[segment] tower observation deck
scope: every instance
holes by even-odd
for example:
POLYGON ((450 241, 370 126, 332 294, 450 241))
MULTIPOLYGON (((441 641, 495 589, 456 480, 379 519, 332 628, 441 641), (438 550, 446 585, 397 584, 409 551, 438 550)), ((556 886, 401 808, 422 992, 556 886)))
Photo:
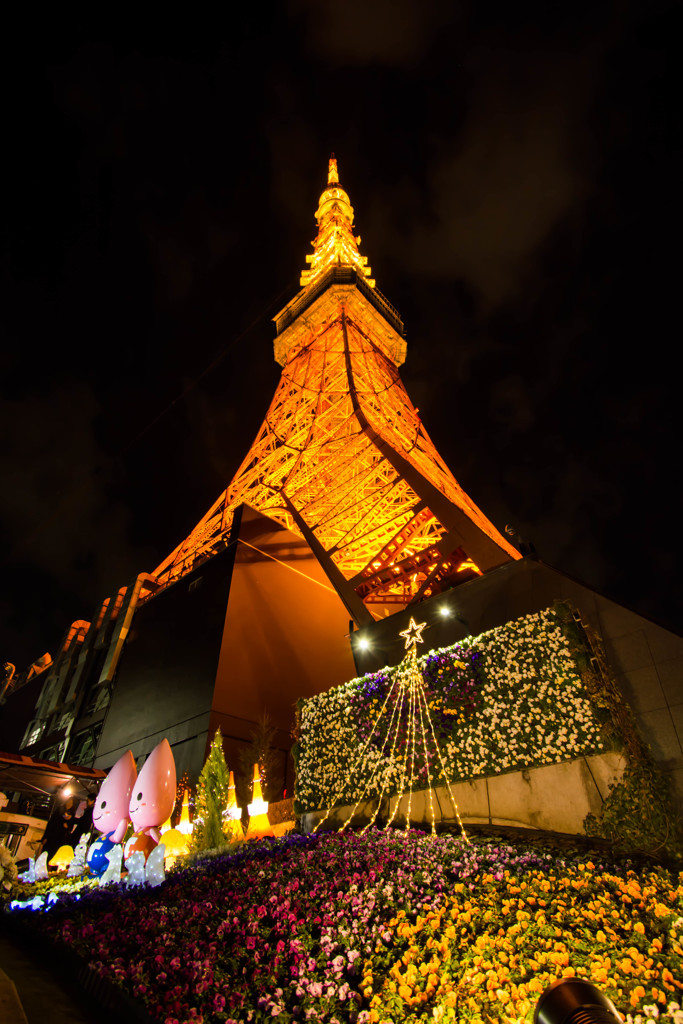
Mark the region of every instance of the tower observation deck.
POLYGON ((226 545, 236 508, 244 503, 305 539, 358 625, 410 605, 520 556, 457 483, 430 439, 398 375, 406 354, 404 327, 399 313, 378 291, 354 230, 354 213, 347 192, 340 186, 336 158, 329 160, 328 179, 316 212, 318 231, 301 280, 302 289, 276 317, 275 359, 282 365, 282 375, 262 425, 236 475, 185 540, 151 574, 161 586, 177 580, 226 545))

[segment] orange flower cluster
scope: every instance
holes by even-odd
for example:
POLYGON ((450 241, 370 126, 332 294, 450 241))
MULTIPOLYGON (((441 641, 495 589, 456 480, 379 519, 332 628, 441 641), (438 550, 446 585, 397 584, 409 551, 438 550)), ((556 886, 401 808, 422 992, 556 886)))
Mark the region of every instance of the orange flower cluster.
POLYGON ((625 1021, 632 1014, 674 1021, 683 991, 683 881, 657 869, 640 876, 631 870, 622 877, 588 862, 567 866, 563 871, 533 869, 523 877, 485 875, 455 885, 446 905, 434 912, 427 904, 413 921, 400 909, 389 922, 387 936, 366 961, 360 990, 367 1003, 358 1020, 374 1023, 406 1021, 498 1021, 515 1024, 531 1019, 538 996, 551 982, 561 977, 580 977, 595 984, 615 1003, 625 1021))

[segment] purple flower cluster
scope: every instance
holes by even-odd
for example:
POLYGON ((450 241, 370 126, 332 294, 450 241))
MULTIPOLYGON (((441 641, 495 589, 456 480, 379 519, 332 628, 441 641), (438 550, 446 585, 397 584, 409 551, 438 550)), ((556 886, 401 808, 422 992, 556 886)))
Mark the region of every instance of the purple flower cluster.
POLYGON ((356 1021, 362 1006, 361 979, 365 963, 392 944, 391 918, 401 909, 413 921, 428 906, 435 911, 444 905, 456 881, 467 883, 479 872, 502 878, 505 870, 519 874, 548 862, 549 856, 490 844, 469 845, 451 836, 431 838, 417 832, 372 832, 364 835, 330 834, 248 844, 239 850, 172 873, 159 888, 127 889, 121 885, 63 898, 41 918, 41 929, 87 958, 95 970, 145 1004, 150 1014, 165 1024, 258 1021, 279 1017, 284 1021, 356 1021))
MULTIPOLYGON (((425 692, 431 718, 437 737, 450 738, 454 729, 467 716, 472 714, 482 704, 481 689, 483 678, 480 652, 471 650, 456 645, 446 650, 440 650, 429 655, 421 662, 425 692)), ((370 739, 374 747, 386 754, 391 746, 392 736, 397 735, 396 746, 401 750, 408 741, 411 727, 407 701, 399 720, 392 723, 391 707, 378 719, 387 696, 397 678, 395 669, 370 673, 361 678, 350 699, 350 710, 357 723, 357 734, 361 744, 370 739)), ((420 754, 424 761, 416 772, 416 779, 426 785, 431 772, 439 767, 439 758, 429 729, 424 738, 426 753, 421 749, 420 754)))
POLYGON ((394 680, 385 671, 381 670, 361 677, 352 693, 349 704, 353 715, 357 722, 359 740, 364 743, 373 731, 374 725, 394 680))
POLYGON ((455 722, 470 715, 482 705, 481 687, 484 681, 481 652, 455 645, 445 650, 435 651, 427 656, 422 666, 432 718, 437 733, 448 738, 452 733, 455 722))

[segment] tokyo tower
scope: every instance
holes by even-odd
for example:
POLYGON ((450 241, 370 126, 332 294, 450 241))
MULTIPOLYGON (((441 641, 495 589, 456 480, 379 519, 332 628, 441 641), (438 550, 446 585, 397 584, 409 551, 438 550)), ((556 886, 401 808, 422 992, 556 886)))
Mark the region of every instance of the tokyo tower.
POLYGON ((354 212, 347 193, 340 185, 335 155, 329 161, 328 179, 315 215, 319 228, 301 280, 302 290, 276 317, 275 359, 282 365, 282 376, 259 432, 235 476, 191 533, 152 574, 162 586, 179 578, 226 545, 236 509, 243 503, 304 538, 359 627, 520 556, 459 486, 432 443, 398 375, 407 351, 401 316, 378 291, 354 231, 354 212))

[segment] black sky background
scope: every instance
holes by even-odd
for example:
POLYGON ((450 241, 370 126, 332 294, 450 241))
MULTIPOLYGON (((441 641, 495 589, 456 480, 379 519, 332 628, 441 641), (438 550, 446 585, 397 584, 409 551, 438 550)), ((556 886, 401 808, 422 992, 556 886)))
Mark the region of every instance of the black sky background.
POLYGON ((2 273, 0 658, 22 667, 48 649, 54 656, 64 629, 141 571, 151 571, 194 526, 236 470, 255 435, 279 377, 270 318, 296 293, 332 149, 378 286, 402 314, 408 330, 408 359, 401 376, 434 441, 459 481, 500 529, 513 524, 547 561, 650 617, 680 629, 679 266, 680 122, 673 5, 630 2, 564 9, 383 0, 337 4, 302 0, 275 8, 233 9, 227 26, 187 26, 173 39, 18 33, 7 41, 2 273))

